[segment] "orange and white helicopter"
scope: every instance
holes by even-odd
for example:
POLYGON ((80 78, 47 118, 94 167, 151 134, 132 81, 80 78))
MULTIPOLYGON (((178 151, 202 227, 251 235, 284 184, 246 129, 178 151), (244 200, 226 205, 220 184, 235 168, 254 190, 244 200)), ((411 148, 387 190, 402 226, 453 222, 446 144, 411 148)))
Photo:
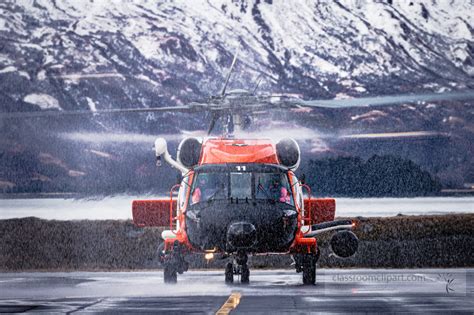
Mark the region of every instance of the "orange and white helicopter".
POLYGON ((225 272, 225 283, 233 283, 234 274, 239 274, 241 283, 249 283, 249 270, 247 262, 249 254, 275 253, 293 255, 296 270, 303 273, 303 284, 315 284, 316 265, 319 255, 317 236, 321 233, 338 230, 331 240, 332 249, 338 256, 345 257, 353 255, 357 251, 358 239, 350 230, 355 224, 349 220, 334 221, 335 211, 335 199, 304 198, 302 189, 310 189, 298 180, 294 173, 300 162, 300 152, 297 142, 291 139, 283 139, 276 143, 265 139, 235 139, 224 137, 201 140, 194 138, 184 139, 179 146, 177 160, 172 159, 167 149, 166 141, 159 137, 155 143, 155 154, 180 171, 183 177, 181 184, 174 187, 178 192, 177 200, 173 200, 172 192, 169 200, 137 200, 133 202, 133 220, 137 226, 168 226, 161 234, 164 242, 159 251, 164 270, 164 282, 176 282, 177 274, 187 270, 186 253, 201 252, 209 258, 218 253, 230 257, 225 272))

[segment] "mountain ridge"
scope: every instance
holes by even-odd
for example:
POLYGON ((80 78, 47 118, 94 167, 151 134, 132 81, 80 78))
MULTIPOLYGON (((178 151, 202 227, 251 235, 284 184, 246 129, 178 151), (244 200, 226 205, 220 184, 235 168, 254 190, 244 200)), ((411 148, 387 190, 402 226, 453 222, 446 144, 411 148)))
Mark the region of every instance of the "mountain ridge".
MULTIPOLYGON (((323 99, 433 91, 439 92, 474 88, 473 33, 474 10, 469 2, 421 1, 387 2, 351 1, 316 2, 310 1, 281 2, 265 1, 181 1, 171 2, 139 1, 86 1, 21 0, 0 2, 0 111, 23 111, 43 109, 76 110, 172 106, 205 99, 221 90, 225 74, 237 49, 240 57, 228 88, 253 89, 260 74, 264 79, 258 91, 287 93, 306 99, 323 99)), ((296 135, 307 129, 312 131, 312 139, 302 144, 310 154, 327 151, 367 158, 374 154, 396 154, 413 160, 434 175, 455 176, 455 182, 474 181, 472 140, 474 136, 472 100, 372 108, 337 110, 313 110, 306 113, 270 113, 269 118, 255 118, 255 127, 280 126, 275 121, 285 121, 284 129, 297 125, 296 135), (404 147, 388 142, 346 141, 338 142, 317 138, 317 134, 372 133, 395 131, 433 131, 449 135, 449 140, 430 140, 427 144, 418 142, 404 143, 404 147)), ((169 113, 110 118, 93 117, 89 120, 0 120, 0 129, 5 136, 0 142, 0 150, 22 156, 49 154, 69 165, 74 174, 90 174, 103 165, 102 157, 89 153, 93 150, 116 156, 131 165, 129 159, 153 162, 143 155, 150 152, 116 145, 59 143, 58 134, 78 132, 109 132, 145 134, 181 134, 185 130, 204 130, 209 119, 206 114, 188 115, 169 113), (64 150, 78 151, 79 157, 64 150)), ((0 166, 1 181, 15 183, 15 177, 43 178, 36 168, 26 175, 21 168, 10 170, 0 166)), ((109 170, 123 167, 120 162, 109 170)))

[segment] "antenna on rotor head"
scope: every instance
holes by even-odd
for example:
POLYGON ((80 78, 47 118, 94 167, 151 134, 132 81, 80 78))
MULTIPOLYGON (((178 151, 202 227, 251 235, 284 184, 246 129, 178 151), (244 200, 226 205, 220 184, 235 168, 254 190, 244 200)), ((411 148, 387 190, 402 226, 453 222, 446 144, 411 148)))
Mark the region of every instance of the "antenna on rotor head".
POLYGON ((222 98, 225 94, 227 86, 229 82, 230 78, 232 72, 238 56, 239 51, 238 48, 235 54, 230 68, 226 77, 225 83, 221 92, 221 93, 222 98))

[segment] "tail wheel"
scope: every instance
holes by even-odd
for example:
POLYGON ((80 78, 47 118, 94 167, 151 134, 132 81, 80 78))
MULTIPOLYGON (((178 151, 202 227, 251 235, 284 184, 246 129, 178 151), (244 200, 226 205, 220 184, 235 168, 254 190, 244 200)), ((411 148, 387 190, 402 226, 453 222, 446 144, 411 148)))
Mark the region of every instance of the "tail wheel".
POLYGON ((177 283, 177 273, 176 269, 171 266, 167 264, 165 264, 164 269, 164 282, 167 283, 177 283))
POLYGON ((233 282, 233 278, 234 274, 233 269, 233 265, 232 263, 228 263, 226 266, 225 271, 225 283, 228 284, 232 284, 233 282))
POLYGON ((303 284, 308 285, 314 285, 316 281, 316 265, 317 257, 311 254, 305 254, 303 260, 303 284))
POLYGON ((250 272, 248 267, 247 264, 243 264, 241 268, 241 283, 244 284, 248 284, 249 282, 249 280, 250 272))

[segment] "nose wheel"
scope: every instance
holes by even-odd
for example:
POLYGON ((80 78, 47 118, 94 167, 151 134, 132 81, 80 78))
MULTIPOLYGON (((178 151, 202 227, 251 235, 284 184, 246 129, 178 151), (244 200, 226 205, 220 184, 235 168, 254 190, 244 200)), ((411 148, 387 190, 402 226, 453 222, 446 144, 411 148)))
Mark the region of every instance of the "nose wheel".
POLYGON ((248 284, 249 282, 249 280, 250 272, 248 267, 247 264, 241 266, 241 283, 244 284, 248 284))
POLYGON ((230 262, 226 264, 225 273, 225 283, 228 284, 232 284, 234 281, 234 267, 233 263, 230 262))
POLYGON ((248 284, 249 282, 250 271, 247 264, 248 258, 247 254, 244 252, 238 252, 236 256, 233 258, 232 262, 226 263, 225 274, 225 284, 234 284, 234 275, 240 275, 240 280, 241 284, 248 284))

